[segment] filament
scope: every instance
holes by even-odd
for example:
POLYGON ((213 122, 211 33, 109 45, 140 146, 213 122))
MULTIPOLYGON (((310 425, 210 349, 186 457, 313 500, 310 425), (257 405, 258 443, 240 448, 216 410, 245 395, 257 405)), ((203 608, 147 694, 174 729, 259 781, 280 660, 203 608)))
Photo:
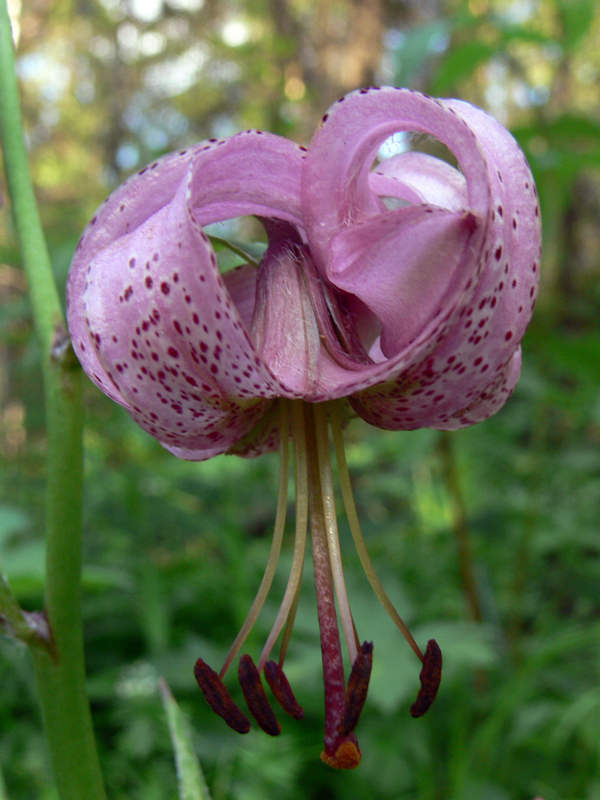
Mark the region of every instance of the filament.
POLYGON ((286 589, 277 617, 261 654, 257 667, 260 673, 269 657, 272 649, 285 623, 287 622, 280 653, 280 667, 282 666, 291 634, 299 600, 305 553, 308 519, 308 476, 306 438, 303 409, 301 403, 292 401, 292 434, 294 445, 296 491, 296 524, 294 550, 291 570, 286 589))
POLYGON ((325 404, 315 404, 313 407, 322 498, 328 549, 333 579, 343 628, 349 652, 351 664, 355 661, 358 653, 357 644, 357 639, 348 599, 342 564, 336 514, 333 481, 330 456, 327 414, 327 408, 325 404))
POLYGON ((219 675, 222 679, 235 657, 240 650, 258 617, 270 590, 280 554, 284 531, 287 507, 289 475, 289 439, 290 427, 288 402, 280 398, 278 403, 280 443, 279 488, 273 537, 269 557, 259 589, 247 617, 231 647, 219 675))
POLYGON ((285 659, 295 620, 301 593, 301 586, 299 581, 289 612, 280 647, 280 653, 278 665, 282 670, 285 659))
POLYGON ((419 647, 385 591, 376 573, 366 547, 354 501, 345 453, 339 403, 329 403, 333 441, 338 467, 340 485, 345 506, 349 525, 355 545, 361 564, 376 595, 385 609, 418 657, 423 663, 424 657, 419 647))

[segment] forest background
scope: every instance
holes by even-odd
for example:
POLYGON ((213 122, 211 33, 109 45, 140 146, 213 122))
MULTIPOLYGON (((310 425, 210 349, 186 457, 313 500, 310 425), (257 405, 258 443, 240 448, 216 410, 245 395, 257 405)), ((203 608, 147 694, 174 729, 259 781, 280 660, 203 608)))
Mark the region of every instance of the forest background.
MULTIPOLYGON (((164 675, 187 716, 214 800, 342 800, 532 800, 600 800, 600 238, 600 6, 590 0, 110 0, 10 0, 30 162, 56 277, 62 292, 77 239, 97 206, 127 175, 165 152, 251 127, 271 130, 306 144, 328 105, 354 87, 386 83, 468 100, 487 109, 512 130, 529 159, 539 189, 544 229, 543 279, 536 317, 524 341, 524 374, 509 405, 487 423, 449 435, 431 431, 387 433, 354 421, 348 430, 348 458, 367 541, 382 578, 420 642, 435 635, 445 655, 444 681, 437 703, 427 717, 414 722, 407 713, 417 688, 411 657, 364 580, 350 545, 343 552, 359 629, 376 644, 371 691, 361 722, 362 766, 351 774, 335 773, 318 760, 323 713, 320 656, 310 572, 287 662, 288 675, 308 714, 304 723, 288 723, 276 742, 255 731, 241 740, 209 711, 191 672, 199 654, 215 664, 223 657, 251 602, 267 557, 275 507, 277 456, 248 461, 225 456, 203 464, 182 463, 167 453, 90 384, 86 386, 84 588, 85 643, 92 709, 109 796, 118 800, 162 800, 178 793, 172 751, 156 681, 164 675)), ((25 608, 43 607, 45 436, 40 360, 17 244, 6 204, 0 217, 0 563, 25 608)), ((29 657, 25 649, 0 635, 0 799, 56 800, 29 657)), ((247 645, 255 651, 265 638, 277 606, 269 603, 247 645)), ((398 136, 388 147, 436 149, 436 142, 398 136)), ((284 591, 290 547, 275 578, 275 598, 284 591)), ((350 537, 341 518, 343 546, 350 537)))

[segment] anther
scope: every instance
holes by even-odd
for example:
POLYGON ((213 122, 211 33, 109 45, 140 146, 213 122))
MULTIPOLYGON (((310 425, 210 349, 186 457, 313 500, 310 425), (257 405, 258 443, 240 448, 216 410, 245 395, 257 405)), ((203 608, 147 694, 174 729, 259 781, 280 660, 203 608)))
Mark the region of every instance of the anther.
POLYGON ((353 731, 357 724, 366 700, 373 660, 373 642, 364 642, 354 662, 348 682, 343 716, 337 727, 337 733, 343 737, 353 731))
POLYGON ((264 674, 273 694, 285 712, 298 720, 303 719, 304 715, 304 711, 297 701, 294 695, 288 680, 280 666, 274 661, 271 660, 266 662, 264 669, 264 674))
POLYGON ((280 735, 281 727, 268 700, 257 669, 254 663, 249 655, 245 655, 240 658, 238 673, 240 684, 250 712, 263 731, 272 736, 280 735))
POLYGON ((442 664, 442 654, 438 644, 434 639, 428 641, 420 676, 421 687, 415 701, 411 707, 410 712, 413 717, 419 717, 425 714, 435 700, 441 682, 442 664))
POLYGON ((207 701, 215 713, 224 719, 229 726, 238 733, 245 734, 250 730, 250 721, 242 712, 231 697, 226 687, 218 674, 207 665, 200 657, 196 663, 194 669, 195 678, 207 701))

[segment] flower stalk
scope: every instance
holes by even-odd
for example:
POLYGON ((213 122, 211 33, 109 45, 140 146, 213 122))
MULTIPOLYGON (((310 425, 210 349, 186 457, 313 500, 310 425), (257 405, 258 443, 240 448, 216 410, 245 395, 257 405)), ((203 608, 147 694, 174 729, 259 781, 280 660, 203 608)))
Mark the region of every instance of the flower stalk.
POLYGON ((82 435, 83 420, 80 370, 70 348, 65 322, 43 233, 30 176, 17 88, 11 27, 6 1, 0 2, 0 129, 5 168, 15 225, 20 244, 23 264, 28 280, 36 330, 41 349, 47 431, 46 551, 45 613, 56 649, 55 657, 37 647, 31 650, 57 787, 61 800, 104 800, 105 796, 86 693, 81 612, 81 559, 82 435))

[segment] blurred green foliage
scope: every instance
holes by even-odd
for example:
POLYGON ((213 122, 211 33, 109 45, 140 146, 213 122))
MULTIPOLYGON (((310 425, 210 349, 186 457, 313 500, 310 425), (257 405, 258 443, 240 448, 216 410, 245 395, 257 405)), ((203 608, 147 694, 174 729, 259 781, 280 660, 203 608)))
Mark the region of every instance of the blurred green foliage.
MULTIPOLYGON (((347 429, 348 457, 365 534, 381 579, 421 643, 435 635, 444 651, 444 681, 435 707, 417 722, 407 712, 417 692, 418 664, 372 596, 341 518, 346 571, 358 630, 376 645, 371 691, 358 731, 365 758, 358 772, 338 774, 319 762, 323 721, 320 654, 310 569, 287 662, 287 674, 307 713, 304 722, 285 721, 282 737, 272 741, 256 730, 241 739, 210 712, 194 681, 192 666, 199 655, 215 665, 223 658, 249 607, 268 553, 275 503, 278 458, 270 455, 251 462, 224 456, 204 464, 180 463, 90 385, 87 397, 84 608, 89 685, 101 755, 111 798, 153 800, 176 797, 177 783, 168 729, 157 686, 163 676, 189 718, 213 800, 378 798, 390 800, 598 800, 600 796, 600 372, 600 51, 600 10, 593 0, 370 0, 360 3, 349 0, 185 0, 145 3, 123 0, 31 0, 16 13, 20 72, 31 160, 57 277, 63 285, 77 237, 96 206, 126 174, 157 155, 206 136, 224 135, 249 126, 264 127, 306 141, 329 103, 346 91, 378 80, 476 101, 513 128, 534 169, 542 205, 545 239, 543 283, 537 314, 524 343, 524 373, 510 404, 489 422, 444 438, 434 431, 392 434, 354 422, 347 429), (463 589, 457 545, 457 499, 465 505, 479 609, 463 589), (460 499, 446 480, 449 466, 459 475, 460 499)), ((25 608, 36 609, 42 604, 43 558, 44 422, 38 356, 18 253, 6 209, 0 221, 0 562, 25 608)), ((54 800, 28 653, 7 639, 0 639, 0 773, 0 798, 54 800)), ((275 580, 274 591, 246 647, 256 655, 267 635, 285 585, 291 553, 287 546, 275 580)))

